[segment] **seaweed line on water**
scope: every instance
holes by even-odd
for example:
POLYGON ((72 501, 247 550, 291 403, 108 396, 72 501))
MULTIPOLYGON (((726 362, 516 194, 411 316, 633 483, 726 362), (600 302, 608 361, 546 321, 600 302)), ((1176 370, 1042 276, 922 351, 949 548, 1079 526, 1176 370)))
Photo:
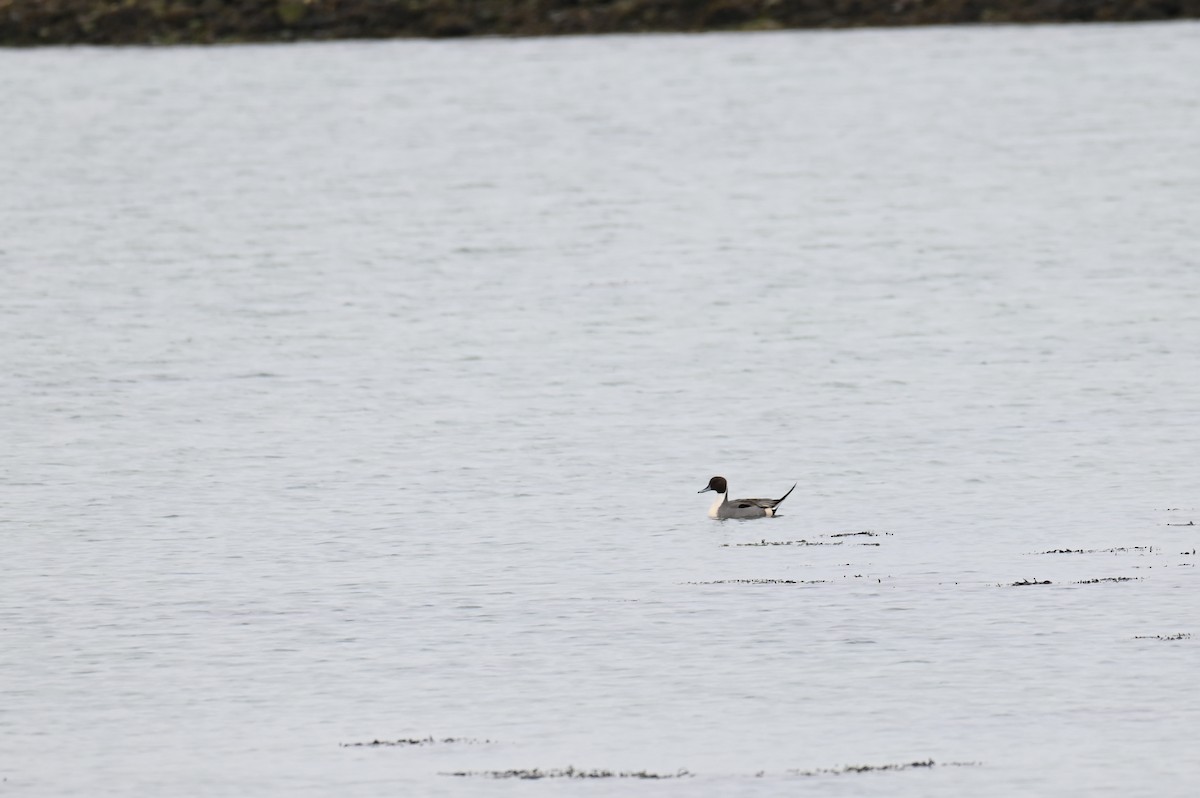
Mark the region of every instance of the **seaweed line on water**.
MULTIPOLYGON (((1141 581, 1145 577, 1136 577, 1122 576, 1120 577, 1108 577, 1079 580, 1069 583, 1079 585, 1104 583, 1107 582, 1118 582, 1141 581)), ((1050 580, 1035 580, 1024 579, 1004 585, 1000 584, 996 586, 1021 586, 1050 585, 1054 583, 1050 580)))
MULTIPOLYGON (((855 537, 868 537, 893 536, 892 532, 879 532, 868 530, 854 532, 836 533, 819 536, 839 540, 831 540, 827 541, 802 539, 773 541, 765 539, 744 543, 723 543, 720 547, 753 547, 776 546, 832 546, 843 545, 847 542, 841 539, 855 537)), ((860 543, 859 545, 879 546, 881 543, 860 543)))
POLYGON ((881 765, 848 765, 837 768, 821 768, 810 770, 788 770, 790 775, 806 776, 839 775, 886 771, 901 771, 915 769, 929 769, 936 766, 945 767, 972 767, 981 765, 981 762, 951 762, 937 763, 932 759, 903 763, 893 763, 881 765))
POLYGON ((394 740, 374 740, 366 742, 339 743, 339 747, 403 747, 439 744, 465 744, 469 745, 490 744, 496 742, 488 739, 445 737, 447 738, 436 738, 432 736, 421 738, 402 738, 394 740))
MULTIPOLYGON (((1029 555, 1068 554, 1114 553, 1133 553, 1135 552, 1154 553, 1154 546, 1131 546, 1129 547, 1115 547, 1100 549, 1055 549, 1039 552, 1030 552, 1029 555)), ((1160 546, 1159 554, 1163 553, 1160 546)))
POLYGON ((1150 639, 1164 641, 1177 641, 1189 639, 1192 637, 1192 633, 1185 633, 1182 632, 1169 635, 1137 635, 1132 639, 1150 639))
POLYGON ((829 542, 823 541, 810 541, 805 539, 778 541, 769 541, 764 539, 758 542, 727 544, 729 543, 721 544, 721 547, 754 547, 777 546, 839 546, 844 545, 844 541, 829 542))
MULTIPOLYGON (((565 768, 546 768, 439 772, 438 775, 463 778, 513 779, 526 780, 557 779, 630 779, 659 780, 689 778, 700 775, 687 769, 681 769, 672 773, 660 773, 649 771, 615 771, 604 769, 588 769, 569 766, 565 768)), ((803 769, 790 769, 779 775, 809 777, 870 773, 875 772, 893 772, 940 767, 977 767, 983 763, 974 761, 937 763, 932 758, 904 763, 849 765, 829 768, 803 769)), ((772 775, 765 770, 750 774, 721 774, 727 777, 760 778, 772 775)))
POLYGON ((807 580, 775 579, 765 578, 763 579, 734 579, 703 581, 692 581, 680 583, 690 585, 708 585, 731 584, 818 584, 827 582, 830 580, 807 580))
POLYGON ((600 769, 579 769, 572 766, 564 768, 539 769, 541 768, 498 770, 442 772, 438 775, 458 777, 478 777, 496 779, 514 779, 529 780, 552 779, 605 779, 610 778, 656 780, 686 778, 695 775, 686 769, 664 774, 645 771, 615 771, 600 769))

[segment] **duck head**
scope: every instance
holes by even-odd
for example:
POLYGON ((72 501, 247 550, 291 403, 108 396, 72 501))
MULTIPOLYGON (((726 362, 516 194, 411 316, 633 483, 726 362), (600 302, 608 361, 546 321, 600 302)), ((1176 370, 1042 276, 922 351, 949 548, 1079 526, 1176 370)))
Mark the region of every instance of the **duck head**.
POLYGON ((710 480, 706 488, 703 489, 697 492, 702 493, 710 491, 714 491, 718 493, 723 494, 727 492, 727 483, 724 477, 720 476, 713 476, 710 480))

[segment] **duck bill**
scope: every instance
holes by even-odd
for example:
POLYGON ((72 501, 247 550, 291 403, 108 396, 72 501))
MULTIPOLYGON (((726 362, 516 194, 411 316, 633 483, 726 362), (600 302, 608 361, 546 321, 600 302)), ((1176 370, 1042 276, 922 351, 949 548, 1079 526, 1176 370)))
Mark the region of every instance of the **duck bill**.
POLYGON ((697 493, 701 493, 713 491, 714 489, 711 487, 707 487, 703 489, 697 492, 697 493))

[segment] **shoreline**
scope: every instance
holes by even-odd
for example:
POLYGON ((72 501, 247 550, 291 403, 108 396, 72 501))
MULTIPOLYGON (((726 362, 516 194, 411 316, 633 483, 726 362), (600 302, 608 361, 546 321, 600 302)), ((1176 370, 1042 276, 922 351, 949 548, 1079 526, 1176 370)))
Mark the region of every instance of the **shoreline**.
POLYGON ((217 44, 407 38, 520 37, 537 36, 926 26, 930 25, 1143 22, 1200 19, 1200 0, 557 0, 190 0, 0 0, 0 46, 217 44))

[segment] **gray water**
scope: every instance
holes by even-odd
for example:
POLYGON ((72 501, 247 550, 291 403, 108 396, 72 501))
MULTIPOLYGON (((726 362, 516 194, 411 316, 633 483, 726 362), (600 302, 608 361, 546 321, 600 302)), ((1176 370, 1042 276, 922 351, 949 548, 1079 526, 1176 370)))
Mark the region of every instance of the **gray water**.
POLYGON ((0 430, 0 530, 0 796, 587 795, 1194 796, 1200 777, 1198 525, 1200 394, 1200 25, 1179 24, 93 50, 0 51, 0 430), (790 496, 777 519, 715 523, 697 489, 722 473, 738 496, 790 496), (676 780, 519 781, 447 773, 570 767, 689 775, 676 780), (820 771, 932 761, 933 767, 838 774, 820 771), (432 745, 353 746, 433 735, 432 745))

